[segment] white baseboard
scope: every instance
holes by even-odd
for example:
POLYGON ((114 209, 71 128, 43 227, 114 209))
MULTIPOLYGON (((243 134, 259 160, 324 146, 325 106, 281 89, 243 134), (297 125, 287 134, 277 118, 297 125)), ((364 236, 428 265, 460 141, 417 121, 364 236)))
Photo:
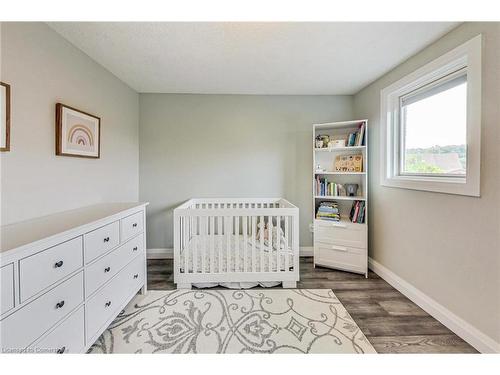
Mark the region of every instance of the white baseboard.
MULTIPOLYGON (((173 257, 173 249, 171 248, 150 248, 152 249, 147 249, 147 259, 172 259, 173 257)), ((313 247, 300 247, 299 253, 301 257, 312 256, 313 256, 313 247)))
POLYGON ((401 278, 384 266, 371 258, 369 258, 369 268, 412 301, 472 346, 479 351, 483 353, 500 353, 500 344, 467 322, 409 283, 401 278))
POLYGON ((302 257, 306 257, 313 256, 314 250, 315 249, 311 246, 309 247, 300 247, 299 252, 300 256, 302 257))
POLYGON ((152 249, 147 249, 147 259, 172 259, 173 257, 173 249, 171 248, 150 248, 152 249))

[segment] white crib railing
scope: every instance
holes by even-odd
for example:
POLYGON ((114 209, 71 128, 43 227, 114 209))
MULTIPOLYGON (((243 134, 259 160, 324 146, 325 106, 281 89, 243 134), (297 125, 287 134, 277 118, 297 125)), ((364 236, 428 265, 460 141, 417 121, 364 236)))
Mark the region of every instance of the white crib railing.
POLYGON ((193 283, 254 282, 282 281, 284 287, 294 287, 299 279, 299 209, 286 200, 278 198, 228 198, 220 199, 191 199, 174 210, 174 280, 178 288, 190 288, 193 283))

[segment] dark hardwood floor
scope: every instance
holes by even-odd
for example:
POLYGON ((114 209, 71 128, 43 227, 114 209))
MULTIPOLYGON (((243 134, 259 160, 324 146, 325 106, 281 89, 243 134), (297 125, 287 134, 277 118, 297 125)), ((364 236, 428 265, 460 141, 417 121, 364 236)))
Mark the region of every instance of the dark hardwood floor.
MULTIPOLYGON (((477 353, 477 351, 374 273, 370 272, 368 279, 360 275, 318 267, 314 268, 312 262, 312 258, 301 258, 300 267, 300 281, 297 287, 305 289, 332 289, 372 344, 378 353, 477 353)), ((175 289, 172 272, 172 260, 166 259, 148 260, 148 288, 154 290, 168 290, 175 289)))

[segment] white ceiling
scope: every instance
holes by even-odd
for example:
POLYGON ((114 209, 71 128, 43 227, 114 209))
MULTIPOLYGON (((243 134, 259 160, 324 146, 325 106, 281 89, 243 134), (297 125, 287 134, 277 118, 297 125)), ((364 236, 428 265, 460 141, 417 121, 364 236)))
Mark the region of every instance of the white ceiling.
POLYGON ((152 22, 148 23, 79 22, 48 23, 56 31, 138 92, 163 93, 288 94, 354 94, 364 87, 455 27, 457 23, 446 22, 367 23, 195 23, 152 22))

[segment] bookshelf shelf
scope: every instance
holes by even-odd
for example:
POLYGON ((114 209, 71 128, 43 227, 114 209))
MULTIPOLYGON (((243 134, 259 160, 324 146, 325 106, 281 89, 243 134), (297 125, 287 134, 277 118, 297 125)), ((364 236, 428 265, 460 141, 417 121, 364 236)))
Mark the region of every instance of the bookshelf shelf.
POLYGON ((366 146, 347 146, 345 147, 341 147, 321 148, 315 148, 314 151, 317 152, 340 152, 360 150, 365 150, 366 148, 366 146))
POLYGON ((368 120, 355 120, 341 122, 318 124, 313 125, 312 151, 313 159, 313 178, 312 185, 314 250, 314 264, 363 274, 368 277, 368 142, 368 120), (317 138, 320 143, 335 140, 344 140, 352 146, 325 148, 315 148, 317 138), (359 167, 359 156, 361 156, 362 166, 359 172, 337 172, 335 162, 340 155, 338 160, 342 163, 338 169, 353 169, 359 167), (322 207, 321 216, 327 218, 340 217, 339 221, 316 219, 316 213, 322 202, 326 202, 322 207), (357 184, 357 196, 346 196, 347 189, 352 188, 351 184, 357 184), (358 164, 352 165, 353 160, 358 164))
POLYGON ((362 196, 323 196, 319 195, 321 196, 317 196, 313 197, 316 199, 333 200, 357 201, 355 200, 364 201, 367 200, 362 196))
POLYGON ((330 172, 326 171, 328 172, 315 172, 315 175, 364 175, 367 173, 365 172, 330 172))
POLYGON ((328 228, 329 227, 339 228, 356 227, 356 226, 361 228, 365 226, 367 224, 361 223, 353 223, 348 219, 350 218, 342 216, 340 222, 338 222, 328 221, 315 219, 314 224, 319 226, 328 228))

